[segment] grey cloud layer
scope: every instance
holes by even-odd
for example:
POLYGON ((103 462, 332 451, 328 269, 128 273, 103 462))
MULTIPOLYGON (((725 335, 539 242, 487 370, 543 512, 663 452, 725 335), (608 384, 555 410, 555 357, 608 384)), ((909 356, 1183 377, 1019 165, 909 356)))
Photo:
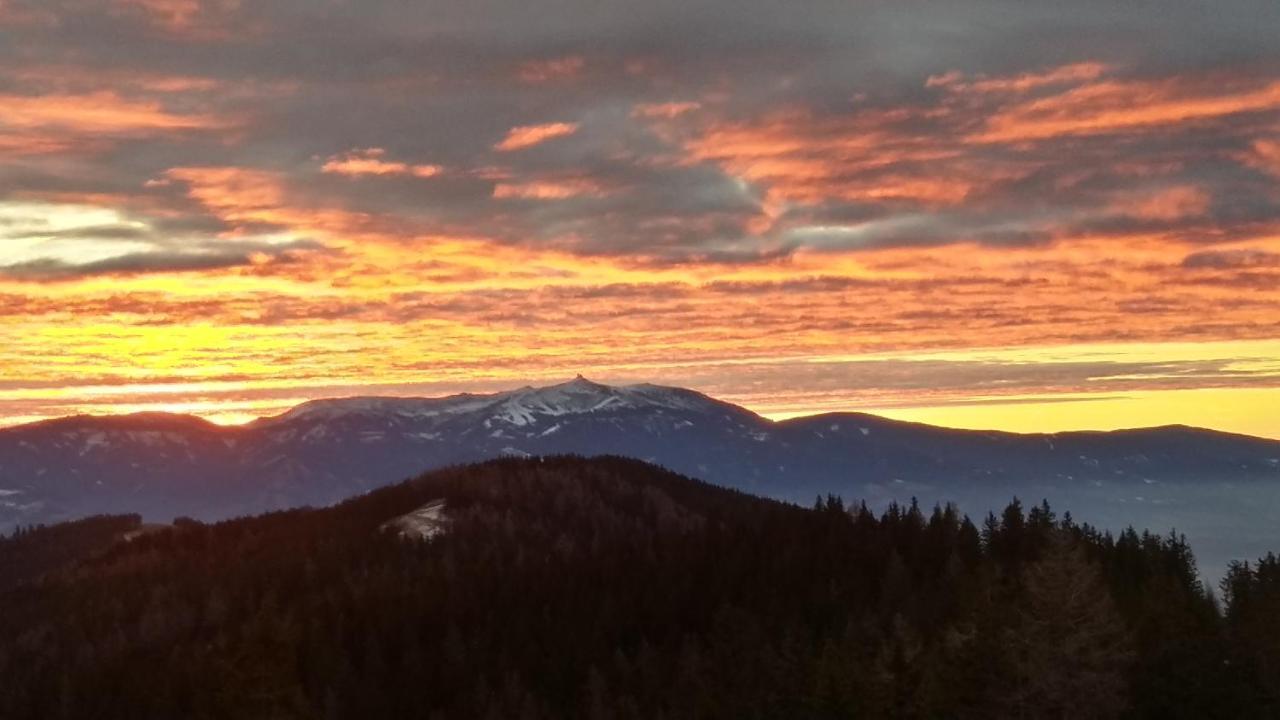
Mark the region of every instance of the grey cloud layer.
MULTIPOLYGON (((226 127, 124 138, 53 161, 35 156, 0 157, 0 193, 122 194, 185 213, 156 220, 168 229, 203 228, 208 234, 233 229, 182 198, 183 186, 144 188, 174 166, 231 166, 275 171, 313 204, 393 217, 406 233, 479 233, 503 242, 663 263, 767 261, 801 248, 849 250, 972 241, 997 246, 1040 244, 1061 235, 1064 228, 1092 232, 1184 232, 1192 240, 1234 239, 1202 231, 1202 226, 1233 231, 1280 220, 1275 179, 1234 159, 1256 135, 1280 123, 1273 113, 1252 113, 1180 132, 1064 142, 1036 148, 964 148, 969 160, 1032 169, 973 193, 960 208, 942 208, 907 200, 831 198, 790 202, 768 229, 760 228, 769 182, 744 182, 716 161, 690 161, 682 144, 714 123, 750 122, 778 107, 802 107, 815 122, 883 108, 942 108, 947 102, 925 79, 955 69, 976 77, 1011 75, 1089 59, 1112 64, 1127 78, 1157 78, 1226 71, 1261 80, 1280 77, 1280 5, 1270 1, 1232 0, 1223 3, 1005 2, 768 2, 443 3, 277 1, 199 4, 201 11, 179 23, 127 0, 7 3, 0 17, 0 91, 22 96, 106 91, 158 105, 172 114, 218 117, 226 127), (1182 181, 1206 189, 1210 202, 1197 220, 1124 217, 1106 209, 1114 194, 1145 183, 1155 189, 1182 181), (332 177, 319 172, 324 158, 373 146, 397 161, 443 166, 440 176, 332 177), (496 154, 491 148, 514 126, 554 122, 579 122, 579 132, 516 152, 496 154), (669 133, 631 112, 638 103, 698 100, 706 105, 669 133), (589 180, 595 190, 548 197, 494 197, 499 183, 564 185, 589 180), (575 74, 531 83, 520 67, 571 56, 583 59, 575 74), (1117 159, 1143 164, 1179 163, 1155 182, 1124 175, 1111 167, 1117 159), (172 75, 177 89, 157 91, 143 81, 172 75)), ((946 162, 890 161, 883 169, 838 171, 830 181, 834 189, 896 175, 947 175, 946 162)), ((163 249, 148 257, 123 256, 102 267, 173 269, 202 263, 235 265, 236 252, 190 256, 163 249)), ((981 107, 950 126, 935 118, 902 121, 895 131, 934 134, 958 151, 966 123, 982 120, 981 107)), ((52 261, 6 268, 10 276, 61 277, 70 269, 52 261)))

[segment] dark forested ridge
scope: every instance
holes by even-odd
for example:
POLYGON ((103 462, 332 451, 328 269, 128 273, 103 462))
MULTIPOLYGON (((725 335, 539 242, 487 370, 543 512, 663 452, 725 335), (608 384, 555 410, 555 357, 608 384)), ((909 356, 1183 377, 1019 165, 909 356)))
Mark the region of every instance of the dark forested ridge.
POLYGON ((55 525, 19 528, 8 536, 0 536, 0 591, 7 590, 60 569, 105 549, 142 527, 141 517, 137 515, 97 516, 55 525))
POLYGON ((1 573, 23 561, 27 581, 0 593, 0 718, 837 718, 850 717, 989 718, 1267 718, 1280 716, 1280 565, 1274 557, 1231 569, 1221 609, 1199 584, 1190 550, 1182 539, 1127 532, 1113 538, 1040 507, 1015 504, 975 525, 952 510, 894 506, 880 516, 828 497, 806 510, 690 480, 637 460, 563 458, 497 461, 440 471, 324 509, 290 511, 209 525, 191 522, 113 543, 137 518, 99 518, 74 530, 47 529, 0 542, 1 573), (426 539, 405 538, 386 522, 443 500, 443 532, 426 539))

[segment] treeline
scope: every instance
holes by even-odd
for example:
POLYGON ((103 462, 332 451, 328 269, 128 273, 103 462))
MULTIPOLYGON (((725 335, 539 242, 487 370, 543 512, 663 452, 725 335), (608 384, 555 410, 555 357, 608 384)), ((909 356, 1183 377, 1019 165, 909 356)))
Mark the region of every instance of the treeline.
POLYGON ((806 510, 699 483, 630 459, 505 460, 442 471, 323 510, 300 510, 210 525, 191 523, 122 543, 75 566, 0 595, 0 718, 876 718, 1267 718, 1280 716, 1277 560, 1233 567, 1220 607, 1198 581, 1191 552, 1182 538, 1127 532, 1111 537, 1038 505, 1027 509, 1016 502, 977 525, 950 508, 891 507, 881 514, 828 497, 806 510), (443 498, 448 531, 430 540, 406 540, 379 529, 387 520, 443 498))
POLYGON ((1222 584, 1226 604, 1226 616, 1230 646, 1237 649, 1237 654, 1250 660, 1246 670, 1257 677, 1260 686, 1269 689, 1267 706, 1275 717, 1280 717, 1280 558, 1272 552, 1253 565, 1247 562, 1237 562, 1232 564, 1222 584))
POLYGON ((0 533, 0 592, 40 577, 109 547, 127 533, 141 527, 141 517, 137 515, 95 516, 75 521, 48 526, 43 525, 20 527, 7 536, 0 533))

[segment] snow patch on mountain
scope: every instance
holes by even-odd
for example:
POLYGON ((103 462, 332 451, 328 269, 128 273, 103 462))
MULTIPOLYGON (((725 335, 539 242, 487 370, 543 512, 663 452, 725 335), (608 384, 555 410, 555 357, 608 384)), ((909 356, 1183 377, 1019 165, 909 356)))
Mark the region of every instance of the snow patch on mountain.
POLYGON ((525 388, 496 396, 493 419, 520 427, 537 423, 540 417, 556 418, 568 415, 590 414, 608 410, 638 409, 691 411, 705 409, 706 402, 697 403, 697 396, 680 390, 649 385, 611 386, 595 383, 580 376, 569 382, 542 388, 525 388))
POLYGON ((80 454, 84 455, 98 448, 105 447, 109 447, 110 443, 105 432, 90 432, 85 434, 80 454))
POLYGON ((392 519, 380 525, 380 530, 384 532, 395 532, 400 538, 418 540, 430 539, 444 533, 447 529, 448 523, 446 512, 446 502, 443 498, 426 504, 407 514, 392 519))

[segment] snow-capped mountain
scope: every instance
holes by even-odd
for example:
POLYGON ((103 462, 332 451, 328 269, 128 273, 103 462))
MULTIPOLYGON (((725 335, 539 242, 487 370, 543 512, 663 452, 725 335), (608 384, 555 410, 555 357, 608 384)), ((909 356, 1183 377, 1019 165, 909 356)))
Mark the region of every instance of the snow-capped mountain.
POLYGON ((826 492, 880 503, 917 497, 925 505, 952 500, 976 516, 1017 496, 1034 502, 1042 498, 1104 528, 1131 524, 1163 531, 1176 526, 1194 539, 1204 555, 1230 550, 1233 558, 1280 545, 1271 528, 1280 525, 1280 442, 1181 427, 1112 432, 1033 435, 949 430, 854 413, 831 414, 777 422, 690 390, 650 385, 607 386, 579 378, 563 384, 491 394, 427 398, 370 397, 318 400, 241 427, 220 427, 192 417, 156 414, 115 417, 74 417, 0 430, 0 529, 108 512, 141 512, 150 519, 167 520, 178 515, 212 519, 303 505, 323 505, 438 467, 504 455, 619 454, 656 462, 688 475, 763 495, 804 502, 826 492))
POLYGON ((434 419, 440 423, 461 415, 485 414, 490 420, 516 426, 532 425, 540 418, 618 410, 701 411, 715 404, 710 398, 688 390, 645 384, 622 386, 601 385, 579 376, 570 382, 541 388, 528 387, 493 395, 464 394, 441 398, 364 397, 309 401, 280 416, 259 421, 263 427, 302 421, 327 420, 351 416, 390 416, 418 420, 434 419))

